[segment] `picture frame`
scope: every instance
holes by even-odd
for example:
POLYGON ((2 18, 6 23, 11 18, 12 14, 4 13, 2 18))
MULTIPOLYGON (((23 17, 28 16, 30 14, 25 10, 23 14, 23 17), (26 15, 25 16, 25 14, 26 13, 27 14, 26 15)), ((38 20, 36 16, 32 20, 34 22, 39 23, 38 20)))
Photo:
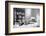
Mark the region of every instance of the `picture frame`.
POLYGON ((33 33, 44 33, 45 32, 45 3, 40 3, 40 2, 5 1, 5 35, 18 35, 18 34, 33 34, 33 33), (18 19, 21 19, 19 18, 19 12, 21 16, 20 16, 22 19, 18 21, 18 19), (36 23, 39 24, 39 26, 34 26, 34 24, 36 24, 36 23), (40 19, 39 19, 39 17, 36 16, 36 14, 39 16, 40 15, 40 19), (36 20, 39 19, 40 20, 40 22, 36 20), (23 18, 25 18, 23 22, 23 18), (28 20, 30 20, 30 24, 28 20), (13 27, 13 25, 16 27, 13 27), (17 23, 18 25, 15 24, 17 23), (24 16, 22 14, 24 14, 24 16), (24 17, 22 18, 22 16, 24 17), (15 19, 15 17, 17 18, 15 19), (30 19, 28 17, 30 17, 30 19), (29 26, 31 24, 31 26, 29 26), (28 14, 31 14, 31 15, 28 14), (44 10, 42 11, 42 10, 44 10), (27 12, 29 12, 27 13, 27 12), (30 13, 30 12, 32 12, 30 13), (31 19, 31 18, 33 18, 31 19), (29 19, 27 20, 27 19, 29 19), (20 22, 20 21, 22 21, 20 22), (31 11, 30 10, 31 10, 31 11), (34 15, 33 15, 34 14, 34 15), (17 15, 17 16, 16 16, 17 15), (30 16, 31 16, 31 17, 30 16), (27 23, 28 23, 28 24, 27 23), (32 24, 33 24, 33 25, 32 24), (27 26, 27 27, 26 27, 27 26))

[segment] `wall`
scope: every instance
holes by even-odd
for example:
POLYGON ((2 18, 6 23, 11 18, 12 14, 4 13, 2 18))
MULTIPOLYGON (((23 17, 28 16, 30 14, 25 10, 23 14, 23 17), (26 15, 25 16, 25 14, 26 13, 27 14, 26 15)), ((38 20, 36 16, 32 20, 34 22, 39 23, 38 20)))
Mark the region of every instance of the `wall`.
MULTIPOLYGON (((0 36, 7 36, 5 35, 5 0, 0 0, 0 36)), ((46 36, 46 33, 40 33, 40 34, 24 34, 24 35, 14 35, 14 36, 46 36)), ((28 1, 28 2, 44 2, 45 3, 45 6, 46 6, 46 0, 16 0, 16 1, 28 1)), ((46 15, 46 11, 45 11, 45 15, 46 15)), ((45 24, 46 27, 46 24, 45 24)), ((46 9, 46 7, 45 8, 46 9)), ((45 17, 46 18, 46 17, 45 17)), ((46 19, 45 20, 46 20, 46 19)), ((46 30, 46 29, 45 30, 46 30)), ((46 32, 46 31, 45 32, 46 32)))

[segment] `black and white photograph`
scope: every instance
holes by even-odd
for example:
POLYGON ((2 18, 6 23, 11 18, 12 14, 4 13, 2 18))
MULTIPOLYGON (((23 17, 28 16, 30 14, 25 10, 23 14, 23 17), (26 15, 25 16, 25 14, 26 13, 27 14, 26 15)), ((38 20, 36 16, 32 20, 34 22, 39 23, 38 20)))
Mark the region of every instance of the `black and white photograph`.
POLYGON ((19 28, 23 27, 22 28, 26 27, 24 28, 35 27, 40 27, 40 9, 36 8, 38 9, 34 8, 13 8, 14 15, 13 13, 14 17, 14 22, 13 20, 14 24, 13 23, 14 27, 15 28, 21 27, 19 28))
POLYGON ((40 3, 39 1, 39 3, 35 2, 25 2, 13 1, 6 1, 5 4, 5 31, 6 29, 5 34, 8 35, 6 34, 10 35, 23 34, 29 34, 33 33, 31 34, 36 33, 44 33, 45 29, 44 26, 45 28, 45 6, 44 8, 45 4, 44 3, 40 3))

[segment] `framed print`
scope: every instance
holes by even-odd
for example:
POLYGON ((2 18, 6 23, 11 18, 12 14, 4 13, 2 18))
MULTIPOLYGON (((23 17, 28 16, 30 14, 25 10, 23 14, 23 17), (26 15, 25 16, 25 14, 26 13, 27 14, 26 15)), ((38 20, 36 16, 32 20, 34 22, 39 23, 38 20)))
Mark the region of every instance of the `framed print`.
POLYGON ((24 34, 37 33, 44 33, 45 31, 45 4, 44 3, 32 2, 26 2, 14 1, 5 1, 5 34, 8 35, 13 35, 20 34, 24 34))

